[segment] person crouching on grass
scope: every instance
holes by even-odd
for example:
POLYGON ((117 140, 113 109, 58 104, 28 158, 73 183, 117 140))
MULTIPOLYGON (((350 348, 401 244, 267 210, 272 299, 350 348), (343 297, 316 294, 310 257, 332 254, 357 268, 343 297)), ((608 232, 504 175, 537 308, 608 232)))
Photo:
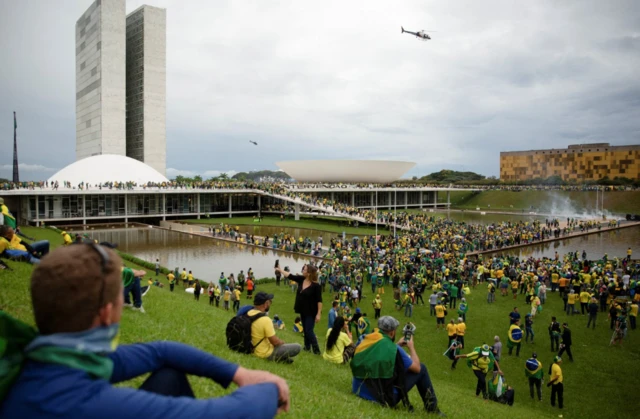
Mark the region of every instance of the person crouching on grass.
POLYGON ((119 330, 123 308, 122 260, 115 252, 98 245, 83 244, 56 249, 33 272, 31 279, 31 297, 37 330, 9 316, 5 311, 0 312, 2 339, 6 341, 2 353, 3 360, 10 364, 0 378, 0 418, 116 418, 120 419, 206 417, 214 414, 227 418, 273 418, 277 413, 289 411, 289 390, 286 380, 265 371, 249 370, 182 343, 163 341, 118 346, 119 330), (188 374, 209 378, 226 388, 233 382, 240 388, 225 397, 196 400, 188 379, 188 374), (139 389, 112 386, 150 373, 139 389))

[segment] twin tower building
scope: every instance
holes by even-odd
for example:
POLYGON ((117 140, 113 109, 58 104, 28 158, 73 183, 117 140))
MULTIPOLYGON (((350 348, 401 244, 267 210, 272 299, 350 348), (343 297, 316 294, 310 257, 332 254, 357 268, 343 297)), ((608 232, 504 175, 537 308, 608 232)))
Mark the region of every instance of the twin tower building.
POLYGON ((96 155, 105 154, 125 155, 143 162, 164 175, 166 170, 166 9, 144 5, 127 15, 125 0, 96 0, 76 22, 76 160, 96 155))

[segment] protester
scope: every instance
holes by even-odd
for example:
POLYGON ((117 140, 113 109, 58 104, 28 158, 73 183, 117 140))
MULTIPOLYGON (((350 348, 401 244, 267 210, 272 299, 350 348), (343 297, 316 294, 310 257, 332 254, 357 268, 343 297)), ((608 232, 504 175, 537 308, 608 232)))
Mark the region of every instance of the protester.
POLYGON ((16 378, 6 393, 1 395, 0 417, 7 418, 118 418, 122 419, 204 417, 214 412, 223 417, 233 418, 250 417, 270 418, 289 409, 289 388, 283 379, 268 372, 248 370, 181 343, 165 341, 117 346, 123 306, 123 290, 121 278, 122 261, 115 252, 96 245, 81 245, 57 249, 34 270, 31 280, 31 296, 37 332, 0 311, 3 325, 14 324, 8 337, 12 354, 11 378, 16 378), (233 382, 240 388, 225 397, 196 400, 188 380, 187 374, 210 378, 226 388, 233 382), (151 373, 139 389, 111 386, 147 373, 151 373))
POLYGON ((147 286, 143 287, 140 286, 141 279, 147 273, 143 270, 136 270, 122 265, 121 272, 123 285, 124 307, 128 307, 145 314, 145 310, 142 305, 142 298, 151 288, 147 286), (133 304, 131 304, 130 295, 133 295, 133 304))
POLYGON ((538 401, 542 401, 541 386, 544 372, 542 364, 537 358, 537 354, 535 351, 532 355, 532 357, 525 362, 525 376, 528 378, 531 398, 534 399, 534 385, 537 391, 538 401))
POLYGON ((332 306, 333 307, 329 310, 328 317, 328 329, 329 329, 333 328, 334 323, 338 316, 338 304, 340 304, 336 301, 333 301, 332 306))
POLYGON ((391 316, 383 316, 378 321, 378 328, 371 333, 367 334, 357 346, 351 364, 351 368, 353 376, 352 385, 352 392, 365 400, 373 401, 389 407, 395 407, 401 400, 406 407, 410 407, 408 393, 415 386, 420 394, 425 410, 432 413, 439 413, 436 394, 430 379, 428 371, 425 365, 421 363, 414 346, 413 336, 407 341, 403 337, 395 344, 399 322, 391 316), (404 346, 409 350, 409 355, 402 349, 404 346))
POLYGON ((599 309, 599 307, 596 298, 591 298, 591 302, 589 304, 587 309, 589 316, 588 322, 586 328, 587 326, 588 329, 592 322, 593 322, 593 329, 595 329, 596 325, 596 320, 599 309))
POLYGON ((562 342, 560 346, 560 349, 558 353, 558 357, 561 357, 564 352, 566 351, 568 355, 571 362, 574 362, 573 357, 571 351, 572 342, 571 331, 566 322, 562 324, 562 342))
POLYGON ((560 324, 554 315, 550 324, 548 327, 549 335, 550 336, 551 350, 553 352, 557 352, 560 348, 560 336, 561 332, 560 328, 560 324))
POLYGON ((508 333, 507 348, 508 346, 509 352, 508 350, 509 355, 512 355, 513 348, 516 347, 516 356, 519 356, 520 349, 521 347, 522 331, 519 325, 520 321, 516 319, 515 323, 510 326, 508 333))
POLYGON ((5 255, 11 258, 23 259, 33 264, 37 264, 40 263, 40 258, 48 254, 49 252, 49 240, 37 241, 30 244, 24 241, 15 234, 14 228, 7 224, 0 225, 0 255, 5 255))
POLYGON ((323 358, 328 361, 337 364, 348 363, 352 357, 355 351, 352 341, 352 335, 346 322, 343 317, 338 317, 331 329, 327 330, 325 350, 323 354, 323 358))
POLYGON ((261 313, 264 315, 251 323, 251 339, 254 349, 253 353, 256 357, 278 362, 287 363, 293 363, 293 358, 298 355, 301 350, 301 346, 297 343, 286 343, 277 337, 274 329, 273 322, 268 318, 267 314, 272 303, 274 295, 261 291, 255 294, 253 304, 253 308, 245 313, 250 317, 261 313))
POLYGON ((558 402, 558 407, 563 410, 563 374, 560 366, 562 362, 561 356, 555 356, 554 361, 551 367, 550 380, 547 384, 547 388, 551 386, 551 406, 555 408, 556 400, 556 395, 558 402))
POLYGON ((322 306, 322 296, 321 287, 318 282, 318 268, 312 265, 308 264, 303 266, 301 275, 293 275, 281 268, 277 268, 283 276, 298 284, 298 288, 294 307, 294 311, 300 315, 304 332, 304 350, 309 351, 313 350, 313 354, 320 355, 320 351, 314 329, 315 323, 319 322, 321 318, 322 306))
POLYGON ((488 398, 486 378, 488 371, 494 369, 494 364, 497 369, 498 374, 502 375, 499 365, 488 345, 485 344, 480 347, 475 348, 472 353, 456 356, 456 359, 463 358, 468 358, 468 366, 471 367, 477 379, 476 392, 476 397, 478 397, 481 392, 484 399, 488 398))

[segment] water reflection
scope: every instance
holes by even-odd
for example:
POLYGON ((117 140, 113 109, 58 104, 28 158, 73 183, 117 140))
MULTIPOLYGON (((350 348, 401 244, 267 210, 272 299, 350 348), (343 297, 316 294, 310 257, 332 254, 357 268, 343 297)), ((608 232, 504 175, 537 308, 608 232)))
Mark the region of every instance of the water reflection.
POLYGON ((254 270, 256 278, 272 277, 275 260, 280 259, 281 266, 290 266, 292 271, 299 271, 302 265, 307 262, 309 258, 293 254, 202 237, 154 228, 136 228, 134 229, 118 229, 94 231, 89 234, 97 240, 118 243, 121 250, 148 261, 160 260, 161 265, 166 267, 192 270, 195 277, 209 281, 218 279, 221 272, 237 274, 242 270, 246 273, 250 267, 254 270))
POLYGON ((634 252, 634 256, 640 252, 640 227, 632 227, 623 229, 594 234, 548 243, 530 246, 497 253, 502 254, 515 255, 521 257, 528 257, 532 256, 536 258, 547 257, 554 257, 556 250, 559 255, 577 251, 581 254, 583 250, 587 252, 587 258, 592 259, 600 258, 606 253, 611 257, 626 257, 627 248, 631 247, 634 252))

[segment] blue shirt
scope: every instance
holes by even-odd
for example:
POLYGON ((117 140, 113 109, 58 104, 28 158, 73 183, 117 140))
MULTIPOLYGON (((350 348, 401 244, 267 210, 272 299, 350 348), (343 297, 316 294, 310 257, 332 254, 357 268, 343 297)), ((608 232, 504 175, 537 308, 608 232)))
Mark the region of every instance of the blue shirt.
MULTIPOLYGON (((367 387, 363 384, 363 380, 354 377, 352 380, 352 392, 362 398, 366 400, 373 401, 377 402, 376 398, 370 393, 367 387)), ((413 361, 407 352, 398 345, 397 347, 400 352, 404 366, 406 372, 411 365, 413 361)), ((394 388, 394 394, 398 395, 397 389, 394 388)))
POLYGON ((0 418, 26 418, 33 419, 58 418, 129 419, 200 418, 213 416, 228 418, 272 418, 277 414, 278 390, 273 382, 242 387, 227 396, 217 398, 195 399, 184 397, 170 397, 126 387, 114 387, 113 385, 165 367, 169 367, 187 374, 210 378, 225 388, 231 384, 238 366, 192 347, 175 342, 160 341, 145 344, 123 345, 109 356, 115 365, 110 381, 91 378, 87 372, 61 365, 27 361, 20 375, 0 407, 0 418))
POLYGON ((333 307, 330 311, 329 309, 328 320, 328 327, 330 330, 333 326, 337 316, 337 314, 334 308, 333 307))

